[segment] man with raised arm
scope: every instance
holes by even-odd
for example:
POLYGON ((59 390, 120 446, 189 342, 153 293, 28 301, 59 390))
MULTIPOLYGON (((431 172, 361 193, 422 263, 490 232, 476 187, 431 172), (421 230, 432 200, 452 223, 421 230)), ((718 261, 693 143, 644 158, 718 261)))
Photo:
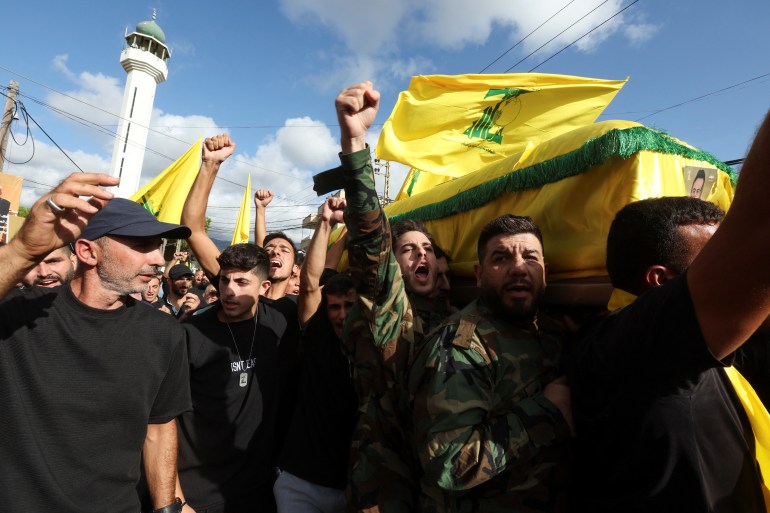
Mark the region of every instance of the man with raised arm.
POLYGON ((721 212, 712 205, 690 198, 663 198, 632 203, 620 211, 613 222, 607 241, 607 268, 614 286, 639 297, 588 327, 575 353, 570 380, 579 451, 577 460, 576 511, 765 512, 770 505, 767 481, 770 476, 767 443, 763 436, 770 428, 767 411, 732 365, 734 354, 770 315, 770 268, 765 264, 770 245, 770 203, 766 200, 770 191, 770 116, 761 126, 743 167, 733 203, 720 225, 721 212))
POLYGON ((340 340, 346 316, 356 301, 356 292, 351 277, 345 273, 335 274, 322 286, 320 282, 326 261, 329 236, 334 225, 342 221, 345 199, 331 197, 325 201, 319 221, 310 243, 302 270, 300 313, 300 320, 304 328, 300 343, 301 371, 299 377, 297 401, 285 444, 279 459, 280 473, 275 484, 274 491, 279 513, 295 513, 313 511, 323 511, 327 513, 345 513, 347 504, 344 491, 347 485, 348 455, 355 418, 357 399, 353 387, 349 362, 343 353, 340 340))
MULTIPOLYGON (((193 233, 188 241, 202 268, 210 279, 218 275, 219 267, 216 259, 220 252, 205 232, 205 213, 210 192, 221 164, 233 153, 236 145, 226 133, 204 139, 201 167, 191 189, 182 212, 182 222, 190 226, 193 233)), ((270 256, 270 287, 264 293, 268 299, 280 299, 286 295, 295 260, 296 250, 293 242, 282 232, 273 233, 266 236, 256 228, 261 222, 264 227, 264 209, 272 198, 272 192, 266 191, 269 195, 269 199, 259 200, 255 194, 255 203, 263 202, 261 209, 257 206, 257 220, 255 231, 258 246, 263 246, 270 256), (265 244, 260 243, 260 232, 265 244)), ((265 191, 260 189, 257 194, 265 191)))
POLYGON ((369 150, 365 140, 367 130, 374 121, 379 105, 379 94, 369 81, 341 91, 335 102, 341 133, 341 167, 315 177, 316 191, 320 194, 344 187, 347 201, 345 221, 349 231, 348 236, 350 266, 359 294, 359 299, 346 320, 343 341, 354 367, 354 382, 359 400, 359 417, 353 438, 349 490, 351 505, 356 511, 389 512, 415 511, 419 492, 418 465, 407 435, 411 421, 406 390, 406 372, 413 347, 442 317, 442 303, 428 298, 435 288, 436 268, 431 238, 418 222, 409 224, 394 237, 376 194, 369 150))
POLYGON ((142 306, 129 295, 143 291, 164 263, 159 248, 163 237, 182 238, 189 234, 187 227, 159 222, 138 203, 118 198, 99 187, 117 185, 118 179, 107 175, 75 173, 34 204, 23 227, 9 244, 0 248, 0 258, 6 271, 0 275, 0 297, 4 297, 16 281, 55 249, 73 242, 79 265, 71 283, 52 289, 37 287, 0 305, 0 399, 5 410, 0 423, 3 470, 0 474, 0 502, 6 511, 111 512, 135 513, 140 507, 136 489, 143 463, 153 508, 162 513, 181 512, 182 502, 175 499, 175 475, 177 448, 176 417, 190 408, 185 332, 173 318, 142 306), (114 333, 131 334, 129 338, 113 337, 114 333))

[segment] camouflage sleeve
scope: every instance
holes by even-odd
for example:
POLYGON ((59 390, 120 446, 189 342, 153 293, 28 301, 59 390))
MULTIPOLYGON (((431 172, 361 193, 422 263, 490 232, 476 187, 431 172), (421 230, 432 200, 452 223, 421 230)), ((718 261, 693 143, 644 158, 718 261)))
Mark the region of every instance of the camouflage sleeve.
POLYGON ((463 491, 476 487, 504 473, 507 482, 518 483, 528 481, 542 461, 541 451, 548 452, 551 445, 570 436, 565 421, 556 407, 538 390, 521 398, 500 397, 495 390, 502 387, 500 380, 519 378, 500 371, 498 363, 491 361, 489 353, 474 332, 470 347, 461 347, 453 344, 458 325, 450 325, 434 333, 427 343, 427 349, 413 369, 413 378, 416 384, 413 415, 416 448, 424 471, 423 482, 427 487, 450 491, 463 491))
MULTIPOLYGON (((398 338, 406 303, 406 295, 400 271, 391 250, 390 225, 380 205, 376 192, 369 147, 364 150, 347 155, 340 154, 344 176, 344 183, 347 205, 344 219, 349 232, 349 263, 354 280, 358 285, 359 307, 348 315, 365 319, 376 347, 381 347, 398 338)), ((351 319, 347 324, 354 327, 351 319)))

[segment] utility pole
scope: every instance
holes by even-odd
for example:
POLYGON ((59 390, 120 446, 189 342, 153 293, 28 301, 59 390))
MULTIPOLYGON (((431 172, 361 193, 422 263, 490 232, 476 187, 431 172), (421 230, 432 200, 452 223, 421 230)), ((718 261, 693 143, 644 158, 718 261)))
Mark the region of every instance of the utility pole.
POLYGON ((10 131, 10 126, 16 113, 15 111, 16 99, 19 89, 19 84, 12 79, 9 84, 8 95, 0 127, 0 172, 2 172, 5 160, 8 138, 10 131))
POLYGON ((374 168, 373 172, 376 175, 384 176, 384 188, 383 195, 381 198, 384 204, 388 204, 392 202, 389 196, 390 168, 390 161, 385 161, 378 159, 374 159, 374 168))

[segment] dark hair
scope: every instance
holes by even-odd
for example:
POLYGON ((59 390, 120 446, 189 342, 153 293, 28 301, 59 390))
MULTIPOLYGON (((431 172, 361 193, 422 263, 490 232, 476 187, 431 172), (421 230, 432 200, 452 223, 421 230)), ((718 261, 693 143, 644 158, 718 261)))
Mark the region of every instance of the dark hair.
POLYGON ((335 275, 328 279, 322 289, 322 297, 325 302, 327 295, 343 295, 355 287, 354 283, 351 276, 346 271, 335 275))
POLYGON ((253 273, 262 280, 266 279, 269 271, 270 264, 268 254, 264 249, 249 243, 242 243, 229 246, 216 258, 221 268, 232 269, 239 269, 253 273))
POLYGON ((422 222, 410 219, 405 219, 394 224, 391 228, 392 245, 395 247, 399 237, 410 231, 416 231, 425 235, 433 245, 433 239, 431 234, 422 222))
POLYGON ((439 246, 434 242, 433 244, 434 252, 435 256, 437 260, 441 258, 442 258, 446 259, 447 263, 452 263, 452 259, 451 257, 443 248, 439 246))
POLYGON ((691 259, 688 246, 678 228, 687 225, 712 225, 720 222, 724 215, 723 211, 711 203, 696 198, 686 197, 665 197, 643 200, 626 205, 616 215, 611 225, 607 239, 606 266, 613 286, 635 294, 641 293, 644 288, 646 270, 652 265, 663 265, 678 273, 683 272, 691 259))
POLYGON ((542 235, 539 228, 531 218, 526 216, 517 216, 510 214, 506 214, 491 221, 483 227, 479 236, 477 247, 478 259, 480 263, 484 260, 486 253, 486 246, 489 241, 496 236, 501 235, 515 235, 523 233, 529 233, 534 235, 539 241, 544 248, 542 235))
POLYGON ((693 182, 699 178, 703 179, 705 182, 706 174, 705 176, 705 172, 703 169, 699 169, 696 174, 695 178, 694 178, 693 182))
POLYGON ((291 247, 293 251, 293 255, 295 262, 297 258, 297 249, 292 239, 287 236, 284 232, 274 232, 265 236, 262 246, 263 248, 266 247, 269 242, 275 239, 282 239, 288 242, 291 247))

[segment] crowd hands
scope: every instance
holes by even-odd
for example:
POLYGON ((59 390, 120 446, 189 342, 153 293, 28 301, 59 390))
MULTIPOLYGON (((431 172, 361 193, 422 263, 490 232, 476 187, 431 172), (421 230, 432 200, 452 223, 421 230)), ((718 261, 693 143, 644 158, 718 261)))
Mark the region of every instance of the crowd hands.
MULTIPOLYGON (((42 482, 0 492, 4 504, 26 510, 99 511, 67 502, 73 492, 115 497, 114 510, 195 511, 404 511, 766 511, 763 458, 754 440, 770 423, 761 401, 770 400, 768 341, 763 325, 770 312, 770 275, 759 259, 770 247, 770 229, 755 223, 767 213, 769 126, 765 121, 746 160, 730 215, 696 198, 664 198, 637 202, 620 210, 607 238, 607 266, 612 284, 632 298, 625 308, 585 323, 578 334, 548 314, 542 304, 547 272, 542 234, 532 219, 508 214, 489 222, 478 235, 477 299, 466 305, 451 305, 451 258, 418 220, 390 224, 376 197, 366 134, 378 114, 380 96, 369 81, 342 90, 335 103, 341 136, 341 167, 334 171, 346 194, 327 197, 305 255, 286 234, 266 232, 266 217, 275 194, 266 188, 255 191, 255 244, 236 244, 220 252, 205 231, 205 211, 215 177, 236 146, 226 133, 205 139, 201 166, 182 213, 182 226, 159 223, 106 190, 118 180, 103 174, 75 173, 33 205, 26 223, 0 254, 9 270, 0 276, 2 340, 12 362, 47 358, 44 347, 28 347, 43 332, 51 344, 72 345, 84 355, 108 344, 132 372, 102 371, 93 385, 128 386, 125 374, 138 375, 147 387, 148 404, 128 413, 147 435, 124 442, 106 427, 100 452, 128 454, 109 473, 118 476, 100 490, 77 488, 103 468, 80 465, 84 447, 77 437, 48 439, 44 429, 5 416, 4 433, 29 432, 31 441, 6 462, 15 475, 42 472, 42 482), (181 236, 188 246, 165 262, 159 248, 162 238, 181 236), (25 450, 63 443, 62 455, 24 459, 25 450), (75 468, 63 489, 50 468, 75 468), (142 477, 139 497, 127 492, 142 477), (141 477, 131 462, 142 456, 141 477), (759 400, 748 410, 741 397, 759 400), (347 249, 348 269, 338 269, 347 249)), ((2 375, 0 393, 15 406, 74 395, 36 376, 2 375), (18 380, 32 379, 40 390, 17 398, 18 380)), ((66 415, 71 426, 92 424, 65 406, 47 416, 66 415)), ((99 414, 116 416, 114 406, 104 401, 99 414)))

